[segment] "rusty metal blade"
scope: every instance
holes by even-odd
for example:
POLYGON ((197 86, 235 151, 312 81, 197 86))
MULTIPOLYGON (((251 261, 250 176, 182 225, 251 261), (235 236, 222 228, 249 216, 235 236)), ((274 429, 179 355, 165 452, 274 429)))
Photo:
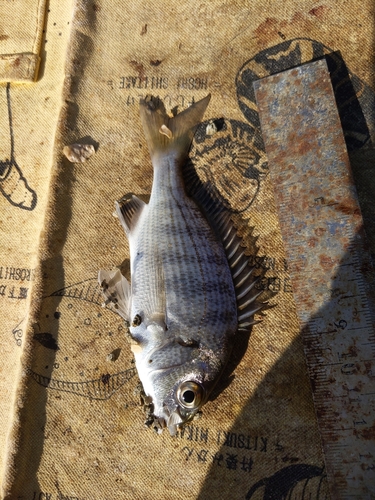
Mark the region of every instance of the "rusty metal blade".
POLYGON ((374 271, 366 244, 362 219, 330 78, 324 59, 262 79, 254 83, 261 124, 279 216, 280 225, 290 270, 294 295, 300 322, 318 422, 322 440, 331 495, 333 499, 375 499, 375 398, 374 271))

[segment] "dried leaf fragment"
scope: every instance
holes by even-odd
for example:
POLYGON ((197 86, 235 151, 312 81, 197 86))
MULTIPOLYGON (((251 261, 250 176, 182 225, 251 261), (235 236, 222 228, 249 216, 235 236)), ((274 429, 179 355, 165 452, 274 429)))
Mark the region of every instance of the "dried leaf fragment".
POLYGON ((70 162, 75 163, 83 163, 88 159, 95 153, 95 149, 93 145, 89 144, 72 144, 64 147, 63 149, 63 153, 70 162))
POLYGON ((216 125, 215 122, 211 121, 207 124, 206 129, 206 135, 211 136, 215 134, 218 130, 216 125))
POLYGON ((120 348, 117 348, 107 355, 106 359, 108 360, 106 361, 111 361, 113 362, 117 360, 120 354, 121 350, 120 348))
POLYGON ((162 134, 166 136, 170 139, 173 137, 172 131, 164 124, 160 126, 159 132, 162 134))

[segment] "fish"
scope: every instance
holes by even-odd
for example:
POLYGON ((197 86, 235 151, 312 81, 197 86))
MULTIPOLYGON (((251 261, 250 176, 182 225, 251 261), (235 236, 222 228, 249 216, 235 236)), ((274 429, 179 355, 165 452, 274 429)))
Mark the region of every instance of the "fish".
POLYGON ((197 127, 201 122, 211 97, 209 95, 172 117, 168 115, 162 101, 151 95, 140 101, 140 115, 153 167, 153 182, 150 198, 147 204, 131 192, 115 202, 116 213, 128 239, 130 252, 130 284, 119 270, 99 270, 98 279, 106 301, 128 324, 136 366, 150 410, 152 422, 159 433, 166 427, 172 436, 194 418, 208 399, 230 357, 237 334, 250 329, 256 322, 253 317, 264 305, 256 300, 261 292, 256 287, 257 279, 231 217, 209 190, 198 190, 195 198, 187 193, 183 174, 187 163, 189 150, 197 127))

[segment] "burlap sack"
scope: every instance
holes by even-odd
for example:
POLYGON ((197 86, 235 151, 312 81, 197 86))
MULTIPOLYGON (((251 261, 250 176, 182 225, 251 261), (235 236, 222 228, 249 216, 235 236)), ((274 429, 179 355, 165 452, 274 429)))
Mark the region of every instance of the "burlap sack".
POLYGON ((38 76, 38 71, 41 58, 40 55, 40 49, 42 41, 43 29, 46 7, 46 0, 29 0, 21 2, 15 2, 11 1, 3 2, 1 7, 0 62, 0 81, 7 82, 33 82, 38 76))
MULTIPOLYGON (((31 83, 36 77, 36 73, 28 72, 29 84, 15 84, 14 79, 19 80, 20 73, 9 72, 0 76, 8 82, 0 85, 0 201, 1 205, 0 246, 0 303, 1 331, 0 338, 2 355, 0 385, 1 402, 0 421, 0 468, 3 477, 9 464, 8 457, 18 446, 12 439, 11 429, 18 420, 17 391, 23 384, 19 378, 22 366, 20 360, 24 347, 27 343, 25 336, 38 256, 38 250, 41 233, 47 213, 46 208, 52 171, 54 166, 54 142, 61 104, 65 67, 65 58, 72 14, 71 0, 50 5, 49 12, 44 2, 2 2, 0 8, 1 36, 1 53, 6 54, 18 54, 33 53, 36 59, 41 55, 42 61, 39 67, 39 81, 31 83), (44 17, 49 27, 48 34, 43 41, 43 47, 39 49, 44 17)), ((26 68, 20 62, 19 69, 26 68)))
MULTIPOLYGON (((43 77, 34 87, 3 86, 2 157, 16 160, 29 188, 28 210, 3 195, 1 292, 3 368, 0 391, 4 398, 1 429, 4 499, 133 499, 328 498, 324 464, 289 276, 284 254, 252 86, 253 80, 329 54, 337 85, 346 136, 354 165, 364 165, 358 176, 362 198, 369 201, 372 150, 368 148, 374 128, 372 54, 373 2, 333 2, 323 5, 300 1, 243 4, 236 2, 187 3, 78 1, 73 8, 70 2, 50 1, 46 30, 47 47, 43 77), (173 438, 166 432, 158 436, 145 426, 137 376, 122 319, 103 306, 96 278, 98 269, 120 268, 128 274, 128 244, 117 219, 112 216, 114 201, 130 191, 147 200, 152 184, 152 169, 139 118, 138 100, 149 93, 160 95, 169 111, 177 105, 180 110, 211 91, 212 100, 191 149, 191 160, 201 179, 212 183, 234 215, 249 246, 252 260, 262 278, 260 286, 273 307, 262 312, 263 322, 254 327, 250 339, 239 337, 233 359, 213 399, 204 406, 202 416, 173 438), (87 162, 71 164, 61 153, 64 146, 74 143, 92 144, 96 152, 87 162), (9 126, 6 112, 11 102, 14 134, 14 154, 9 156, 9 126), (210 137, 205 133, 208 122, 214 121, 218 131, 210 137), (62 62, 68 48, 65 70, 62 62), (258 237, 255 253, 254 236, 258 237)), ((375 208, 368 203, 365 218, 370 221, 375 208)))

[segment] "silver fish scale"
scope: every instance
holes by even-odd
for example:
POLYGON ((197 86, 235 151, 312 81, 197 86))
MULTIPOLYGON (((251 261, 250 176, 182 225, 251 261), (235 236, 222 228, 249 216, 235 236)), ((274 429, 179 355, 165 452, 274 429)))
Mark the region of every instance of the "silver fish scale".
POLYGON ((234 334, 237 327, 237 310, 235 292, 229 266, 222 245, 217 239, 212 229, 194 202, 185 193, 178 167, 170 157, 155 168, 155 175, 150 202, 142 215, 136 237, 136 241, 130 240, 130 248, 133 255, 132 280, 132 315, 144 312, 146 322, 150 320, 148 313, 165 313, 168 330, 167 336, 177 335, 183 338, 193 338, 213 348, 222 346, 222 337, 234 334))

